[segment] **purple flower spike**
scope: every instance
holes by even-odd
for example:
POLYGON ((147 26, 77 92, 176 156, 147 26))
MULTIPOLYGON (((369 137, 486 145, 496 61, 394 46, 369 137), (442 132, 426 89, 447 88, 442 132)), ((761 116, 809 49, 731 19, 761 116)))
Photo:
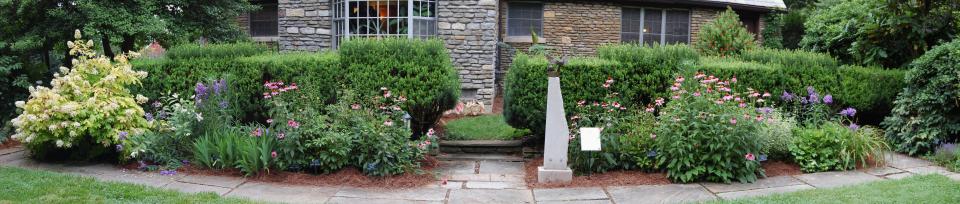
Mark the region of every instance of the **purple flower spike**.
POLYGON ((227 101, 226 100, 222 100, 218 105, 221 109, 226 109, 228 106, 229 105, 227 101))
POLYGON ((851 123, 848 128, 854 131, 857 131, 860 127, 860 126, 854 123, 851 123))
POLYGON ((851 117, 855 116, 856 112, 857 112, 856 109, 852 108, 845 108, 847 109, 843 109, 839 114, 844 116, 851 117))
POLYGON ((810 86, 809 86, 805 89, 807 89, 808 95, 816 95, 817 93, 814 87, 810 86))
POLYGON ((787 101, 792 101, 794 99, 794 95, 786 91, 784 91, 781 97, 782 100, 787 101))
POLYGON ((829 94, 823 97, 823 103, 827 104, 831 104, 833 103, 833 99, 832 95, 829 94))
POLYGON ((144 115, 147 121, 150 122, 148 121, 153 121, 154 119, 154 115, 151 113, 145 113, 145 115, 144 115))
POLYGON ((119 135, 119 140, 125 140, 127 137, 128 136, 128 132, 124 131, 120 131, 118 135, 119 135))
POLYGON ((208 87, 202 83, 197 83, 195 87, 195 100, 199 101, 197 105, 200 105, 200 101, 207 98, 208 91, 208 87))
POLYGON ((117 146, 116 144, 116 150, 119 152, 123 151, 123 147, 124 148, 122 144, 118 144, 117 146))

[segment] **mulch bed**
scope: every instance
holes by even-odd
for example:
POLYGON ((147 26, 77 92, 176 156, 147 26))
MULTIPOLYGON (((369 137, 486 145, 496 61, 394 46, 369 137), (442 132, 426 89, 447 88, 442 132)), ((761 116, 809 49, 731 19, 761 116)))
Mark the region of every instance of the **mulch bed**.
POLYGON ((21 143, 15 140, 11 139, 8 138, 7 140, 2 143, 0 143, 0 149, 4 149, 14 147, 20 145, 21 143))
MULTIPOLYGON (((525 174, 525 180, 529 188, 555 188, 578 187, 622 186, 639 185, 662 185, 671 183, 664 173, 653 173, 637 171, 629 171, 619 170, 585 176, 574 176, 573 181, 569 183, 555 183, 543 184, 537 183, 537 168, 543 164, 543 158, 540 157, 535 159, 527 161, 524 166, 525 174)), ((794 175, 803 174, 799 166, 793 163, 778 161, 771 161, 762 164, 767 177, 794 175)))
MULTIPOLYGON (((247 177, 247 179, 254 181, 301 185, 328 186, 343 186, 369 188, 396 189, 401 188, 413 188, 425 186, 431 184, 439 184, 435 176, 431 172, 439 165, 439 161, 432 157, 427 157, 421 164, 421 169, 426 172, 422 174, 406 173, 401 175, 379 178, 366 176, 359 170, 355 168, 349 167, 333 173, 327 174, 312 174, 300 172, 276 171, 272 171, 255 176, 247 177)), ((190 165, 187 165, 178 169, 178 173, 184 173, 192 175, 224 176, 229 177, 244 177, 243 173, 236 169, 211 169, 198 167, 190 165)), ((122 166, 123 168, 132 169, 137 169, 138 164, 134 163, 122 166)))

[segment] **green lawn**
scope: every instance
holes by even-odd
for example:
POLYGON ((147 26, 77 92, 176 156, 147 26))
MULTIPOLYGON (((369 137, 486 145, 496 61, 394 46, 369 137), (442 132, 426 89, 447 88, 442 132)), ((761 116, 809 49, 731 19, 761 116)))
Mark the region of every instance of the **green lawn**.
POLYGON ((0 203, 43 203, 47 204, 56 203, 231 203, 255 203, 247 200, 232 198, 223 198, 213 193, 191 194, 132 184, 96 181, 96 179, 51 172, 30 170, 8 167, 0 167, 0 203))
POLYGON ((518 131, 507 124, 506 123, 502 115, 486 115, 471 117, 467 117, 448 122, 445 127, 446 135, 446 139, 451 140, 509 140, 518 139, 522 134, 518 131))
POLYGON ((852 186, 828 189, 819 189, 802 191, 770 196, 726 201, 717 201, 712 203, 838 203, 960 203, 960 183, 941 175, 926 175, 922 176, 914 176, 899 180, 882 181, 852 186))

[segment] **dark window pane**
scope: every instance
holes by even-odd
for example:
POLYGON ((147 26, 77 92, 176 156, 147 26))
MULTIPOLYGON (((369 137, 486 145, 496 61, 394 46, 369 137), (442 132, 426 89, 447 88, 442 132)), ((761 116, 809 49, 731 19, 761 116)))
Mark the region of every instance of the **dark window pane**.
POLYGON ((657 34, 644 34, 643 37, 643 41, 645 44, 652 45, 655 43, 659 44, 663 44, 661 42, 661 36, 663 35, 657 34))
POLYGON ((276 1, 266 1, 262 2, 253 2, 261 7, 261 9, 256 11, 249 14, 250 22, 250 35, 256 37, 278 36, 278 9, 276 1))
POLYGON ((642 9, 632 8, 624 8, 622 12, 621 26, 621 42, 632 43, 638 42, 640 39, 641 26, 643 18, 642 13, 642 9))
POLYGON ((543 8, 541 3, 509 3, 508 6, 507 32, 509 36, 526 36, 530 35, 531 29, 538 34, 542 36, 542 14, 543 8))
POLYGON ((641 36, 637 33, 622 33, 621 36, 621 42, 626 43, 635 43, 639 42, 639 36, 641 36))
POLYGON ((662 17, 662 10, 656 9, 646 9, 644 15, 644 30, 643 30, 645 34, 658 34, 662 33, 662 29, 661 29, 663 21, 662 17))

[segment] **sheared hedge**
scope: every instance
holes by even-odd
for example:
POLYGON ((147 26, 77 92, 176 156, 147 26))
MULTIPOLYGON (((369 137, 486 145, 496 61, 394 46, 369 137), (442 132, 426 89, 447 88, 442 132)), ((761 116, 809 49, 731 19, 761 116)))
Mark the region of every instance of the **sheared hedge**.
MULTIPOLYGON (((698 54, 686 45, 650 46, 627 44, 623 45, 607 45, 598 49, 599 58, 594 57, 586 58, 582 57, 569 59, 560 71, 562 91, 566 110, 573 110, 579 100, 597 101, 605 97, 607 92, 602 86, 608 77, 616 80, 610 88, 624 99, 623 104, 628 107, 639 107, 658 97, 666 96, 675 74, 691 68, 699 58, 698 54)), ((534 56, 518 53, 505 79, 504 92, 504 116, 508 123, 514 127, 529 129, 536 135, 542 135, 544 130, 547 86, 546 70, 548 63, 544 56, 534 56)))
POLYGON ((242 43, 218 44, 208 44, 204 45, 194 44, 188 44, 172 47, 168 49, 165 55, 167 58, 174 59, 210 58, 233 58, 258 55, 269 52, 270 48, 265 45, 255 43, 246 42, 242 43))
POLYGON ((816 66, 801 68, 796 64, 811 64, 809 63, 795 63, 795 65, 786 65, 778 63, 768 63, 745 61, 732 58, 717 58, 712 57, 703 59, 697 69, 722 78, 736 76, 738 83, 743 83, 745 87, 750 87, 758 90, 767 91, 777 96, 786 91, 793 93, 806 93, 805 88, 811 85, 824 94, 832 94, 837 103, 866 111, 880 111, 889 110, 896 94, 900 92, 905 85, 903 81, 904 74, 903 70, 890 70, 873 67, 850 66, 846 65, 835 68, 816 66))
POLYGON ((800 68, 800 69, 812 67, 832 68, 836 68, 839 66, 839 62, 833 57, 828 54, 812 52, 800 50, 789 50, 765 48, 759 48, 755 49, 747 50, 737 56, 740 60, 763 63, 776 63, 791 68, 800 68))
POLYGON ((209 79, 226 77, 235 88, 232 90, 243 98, 237 102, 238 108, 245 112, 237 117, 250 120, 259 118, 264 110, 261 101, 264 82, 279 80, 298 83, 303 91, 307 92, 321 101, 328 102, 333 100, 343 77, 339 77, 339 57, 334 53, 288 53, 282 54, 271 53, 249 57, 229 58, 195 58, 138 60, 133 62, 133 66, 137 70, 147 71, 150 75, 143 82, 143 86, 134 91, 154 99, 168 92, 177 93, 184 97, 192 95, 194 87, 197 82, 209 79))

